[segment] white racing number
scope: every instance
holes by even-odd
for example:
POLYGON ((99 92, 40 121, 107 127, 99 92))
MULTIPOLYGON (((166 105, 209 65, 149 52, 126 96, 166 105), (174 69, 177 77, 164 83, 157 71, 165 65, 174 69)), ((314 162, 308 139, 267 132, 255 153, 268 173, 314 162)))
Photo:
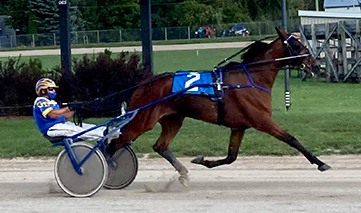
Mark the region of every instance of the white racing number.
MULTIPOLYGON (((191 72, 186 76, 190 79, 186 81, 185 84, 185 88, 187 88, 191 86, 191 84, 199 80, 200 80, 200 74, 196 72, 191 72)), ((198 91, 198 87, 194 87, 188 90, 189 91, 198 91)))
POLYGON ((59 3, 57 4, 62 5, 66 5, 67 4, 67 0, 61 0, 57 2, 59 3))

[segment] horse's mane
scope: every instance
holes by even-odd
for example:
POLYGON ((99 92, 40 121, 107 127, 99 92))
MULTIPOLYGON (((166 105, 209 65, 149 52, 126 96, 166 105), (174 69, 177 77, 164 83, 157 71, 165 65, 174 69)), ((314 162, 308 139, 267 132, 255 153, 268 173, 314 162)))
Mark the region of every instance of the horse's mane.
MULTIPOLYGON (((269 44, 261 41, 262 40, 259 40, 247 46, 243 49, 237 53, 231 56, 231 58, 232 58, 237 55, 241 52, 248 50, 241 55, 242 63, 241 61, 242 64, 246 64, 254 62, 254 59, 260 55, 263 54, 269 50, 269 44)), ((239 62, 236 62, 232 61, 225 65, 227 67, 234 66, 240 64, 239 62)), ((226 60, 222 62, 224 62, 228 59, 224 59, 226 60)))
POLYGON ((247 52, 246 52, 241 56, 242 62, 243 63, 245 64, 253 62, 256 57, 262 54, 263 54, 269 50, 269 44, 261 41, 255 41, 255 42, 251 44, 246 48, 248 48, 247 52))
POLYGON ((174 73, 168 72, 164 72, 166 73, 156 74, 158 75, 153 75, 146 79, 141 82, 140 85, 142 85, 155 82, 162 79, 169 77, 174 75, 174 73))

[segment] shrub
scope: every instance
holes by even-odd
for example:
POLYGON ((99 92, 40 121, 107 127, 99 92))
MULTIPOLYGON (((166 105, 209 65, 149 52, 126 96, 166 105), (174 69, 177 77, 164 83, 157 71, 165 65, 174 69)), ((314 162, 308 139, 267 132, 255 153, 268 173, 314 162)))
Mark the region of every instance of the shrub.
POLYGON ((0 91, 2 91, 0 94, 0 106, 13 106, 13 108, 8 108, 7 112, 14 115, 27 115, 31 113, 32 103, 36 97, 35 90, 35 84, 40 77, 45 76, 53 76, 47 71, 43 71, 41 63, 39 59, 29 59, 28 63, 23 62, 19 64, 20 58, 10 58, 4 62, 0 61, 0 91))
MULTIPOLYGON (((112 58, 112 52, 106 49, 104 52, 92 57, 85 55, 80 59, 72 61, 73 67, 73 73, 64 73, 59 66, 55 67, 51 70, 43 70, 40 59, 30 59, 28 63, 20 63, 20 58, 10 58, 4 62, 0 61, 0 115, 32 115, 32 103, 36 97, 35 90, 35 85, 38 80, 43 77, 48 77, 56 81, 60 87, 58 99, 62 102, 83 101, 89 101, 111 95, 128 88, 151 75, 151 71, 142 69, 139 56, 135 53, 123 52, 119 53, 116 57, 112 58)), ((115 95, 114 98, 119 98, 115 95)))
POLYGON ((96 58, 89 58, 86 54, 79 60, 73 60, 73 65, 74 75, 70 80, 68 77, 67 82, 74 83, 69 86, 76 90, 76 93, 73 98, 84 101, 106 96, 113 93, 126 89, 150 75, 150 72, 143 70, 141 65, 139 56, 135 53, 131 54, 128 52, 121 52, 117 57, 113 58, 111 57, 112 53, 109 51, 105 51, 104 53, 100 53, 96 58))
POLYGON ((63 74, 62 88, 67 88, 68 91, 61 89, 68 94, 73 94, 70 96, 62 98, 62 101, 67 101, 67 98, 73 101, 92 101, 80 111, 78 107, 77 113, 84 118, 88 117, 115 116, 120 113, 121 102, 129 97, 132 91, 127 91, 126 93, 122 93, 119 91, 124 91, 150 76, 152 73, 148 70, 142 69, 139 56, 135 53, 123 52, 119 53, 116 57, 111 57, 113 53, 107 50, 103 53, 101 53, 96 57, 91 58, 85 55, 79 60, 73 60, 73 64, 74 74, 70 75, 63 74))

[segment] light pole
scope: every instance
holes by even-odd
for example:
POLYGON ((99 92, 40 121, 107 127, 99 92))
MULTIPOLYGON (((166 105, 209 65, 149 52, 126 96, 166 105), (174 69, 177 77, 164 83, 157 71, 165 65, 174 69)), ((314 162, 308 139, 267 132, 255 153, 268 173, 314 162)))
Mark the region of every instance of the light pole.
POLYGON ((60 35, 60 39, 61 59, 61 66, 65 73, 70 74, 71 74, 71 50, 70 27, 69 6, 69 1, 67 0, 58 0, 59 12, 60 35))
MULTIPOLYGON (((291 105, 290 94, 290 70, 289 68, 285 68, 284 73, 284 77, 285 95, 285 103, 286 111, 288 111, 289 110, 291 105)), ((286 0, 281 0, 282 19, 282 25, 285 31, 287 31, 287 19, 286 0)))
POLYGON ((151 12, 151 4, 150 0, 140 0, 141 8, 141 28, 142 48, 142 56, 143 62, 145 69, 148 69, 153 72, 153 68, 152 57, 153 53, 152 52, 152 33, 151 12))

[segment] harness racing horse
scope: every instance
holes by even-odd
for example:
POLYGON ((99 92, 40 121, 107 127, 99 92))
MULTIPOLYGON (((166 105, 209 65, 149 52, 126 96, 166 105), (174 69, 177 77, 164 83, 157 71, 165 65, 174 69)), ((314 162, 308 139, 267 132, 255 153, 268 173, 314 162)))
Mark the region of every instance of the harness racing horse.
MULTIPOLYGON (((173 97, 165 99, 141 110, 137 114, 124 128, 120 137, 109 144, 108 151, 110 155, 125 145, 132 142, 139 136, 151 129, 159 122, 162 128, 161 135, 152 148, 173 165, 180 175, 179 181, 186 185, 188 180, 187 170, 176 158, 169 149, 169 145, 181 127, 185 116, 211 123, 225 126, 231 128, 231 133, 227 157, 219 160, 205 160, 203 156, 199 156, 192 161, 192 163, 200 164, 210 168, 226 164, 230 164, 235 161, 246 129, 253 128, 265 132, 295 148, 305 156, 311 164, 316 164, 321 172, 332 168, 320 160, 300 143, 297 139, 282 128, 271 118, 272 111, 271 102, 271 90, 278 71, 286 65, 303 67, 307 73, 318 68, 315 59, 309 55, 309 51, 296 39, 288 34, 281 28, 276 28, 279 37, 269 44, 259 41, 250 46, 244 54, 242 63, 233 62, 219 69, 223 77, 221 83, 223 95, 221 101, 214 101, 209 96, 199 95, 179 94, 173 97)), ((174 74, 167 73, 153 76, 149 83, 143 84, 134 91, 128 103, 129 110, 135 109, 165 97, 172 92, 174 74)))

